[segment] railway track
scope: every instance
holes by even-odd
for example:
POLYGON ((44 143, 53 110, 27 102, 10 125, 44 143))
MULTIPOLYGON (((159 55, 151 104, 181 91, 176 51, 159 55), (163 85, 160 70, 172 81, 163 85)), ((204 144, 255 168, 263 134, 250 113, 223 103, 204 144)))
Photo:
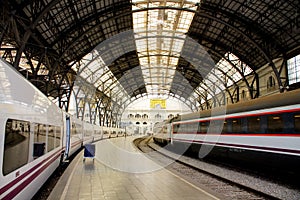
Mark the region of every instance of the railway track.
POLYGON ((168 165, 168 169, 185 179, 200 187, 204 188, 211 191, 222 199, 228 199, 232 200, 237 199, 253 199, 258 200, 273 199, 281 199, 268 194, 267 194, 249 187, 245 185, 238 183, 216 174, 192 165, 188 163, 176 159, 159 151, 154 147, 156 145, 149 145, 153 142, 151 137, 145 137, 143 138, 137 138, 134 142, 138 149, 145 153, 149 157, 153 160, 164 166, 168 165))

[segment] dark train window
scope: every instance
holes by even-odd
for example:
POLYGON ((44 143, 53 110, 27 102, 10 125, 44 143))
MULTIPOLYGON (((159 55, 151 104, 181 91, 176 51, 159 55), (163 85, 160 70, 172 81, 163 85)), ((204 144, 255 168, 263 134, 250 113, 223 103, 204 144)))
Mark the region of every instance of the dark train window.
POLYGON ((260 117, 249 117, 247 118, 248 124, 247 123, 248 128, 248 132, 251 133, 259 133, 260 131, 260 117))
POLYGON ((232 119, 232 132, 235 133, 241 133, 242 131, 241 119, 232 119))
POLYGON ((223 122, 223 126, 222 133, 228 133, 229 131, 229 120, 226 120, 223 122))
POLYGON ((294 113, 294 128, 295 132, 300 133, 300 113, 296 113, 295 115, 294 113))
POLYGON ((177 132, 181 133, 184 132, 185 128, 186 125, 184 124, 179 124, 181 125, 177 124, 179 125, 176 127, 178 127, 177 132))
POLYGON ((209 130, 208 134, 221 134, 222 132, 222 131, 224 124, 224 120, 211 120, 209 126, 209 130))
POLYGON ((173 133, 177 133, 179 129, 180 125, 181 124, 173 124, 173 133))
POLYGON ((77 133, 77 125, 74 123, 72 123, 71 135, 76 135, 77 133))
POLYGON ((281 115, 270 115, 269 117, 268 115, 267 122, 268 127, 267 130, 268 132, 266 133, 282 133, 283 131, 284 123, 283 125, 283 120, 281 115))
POLYGON ((208 123, 206 122, 201 122, 200 125, 200 132, 203 133, 207 133, 208 127, 208 123))
POLYGON ((198 122, 194 122, 192 123, 188 123, 186 128, 188 128, 186 130, 187 132, 197 134, 198 130, 199 123, 198 122))
POLYGON ((10 119, 8 119, 6 123, 5 134, 4 148, 3 163, 3 174, 6 175, 15 170, 21 167, 26 164, 27 164, 29 155, 30 132, 30 124, 29 122, 10 119))
POLYGON ((40 156, 44 155, 45 151, 46 138, 47 126, 48 125, 39 124, 35 124, 34 129, 34 145, 33 154, 34 158, 40 157, 40 156))

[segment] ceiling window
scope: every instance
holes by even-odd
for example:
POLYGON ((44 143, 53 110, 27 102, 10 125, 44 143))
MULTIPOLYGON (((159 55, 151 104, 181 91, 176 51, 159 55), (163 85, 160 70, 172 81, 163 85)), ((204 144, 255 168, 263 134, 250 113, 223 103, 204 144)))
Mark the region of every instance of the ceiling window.
POLYGON ((170 90, 172 81, 174 77, 177 64, 186 37, 185 35, 188 31, 191 23, 194 16, 194 12, 197 8, 197 4, 200 0, 195 0, 185 1, 187 0, 167 2, 169 1, 159 1, 133 0, 133 24, 136 42, 136 45, 143 76, 146 83, 152 83, 146 85, 147 92, 151 94, 165 94, 170 90), (146 8, 152 8, 148 10, 143 10, 146 8), (161 9, 161 7, 166 7, 166 9, 161 9))

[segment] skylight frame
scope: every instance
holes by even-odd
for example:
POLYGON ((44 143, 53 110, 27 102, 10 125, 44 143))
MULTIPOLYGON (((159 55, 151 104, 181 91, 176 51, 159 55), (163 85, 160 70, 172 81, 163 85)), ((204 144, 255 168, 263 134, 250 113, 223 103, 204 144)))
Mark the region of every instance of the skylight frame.
POLYGON ((147 84, 146 87, 147 93, 157 91, 160 95, 161 92, 165 93, 171 89, 171 83, 166 84, 166 80, 171 80, 164 77, 169 77, 173 80, 178 62, 180 53, 182 49, 184 42, 185 33, 187 33, 190 25, 194 16, 194 12, 190 12, 182 8, 188 8, 192 11, 198 9, 196 5, 200 1, 180 1, 182 2, 174 1, 150 1, 133 0, 133 25, 135 36, 138 55, 145 83, 149 79, 156 84, 147 84), (136 11, 145 8, 152 8, 148 10, 136 11), (179 37, 184 38, 181 40, 175 39, 179 37), (166 9, 162 9, 159 7, 166 7, 166 9), (145 59, 145 55, 149 57, 145 59), (158 73, 162 76, 157 76, 158 73), (181 17, 185 17, 182 20, 181 17), (174 54, 179 56, 173 56, 174 54))

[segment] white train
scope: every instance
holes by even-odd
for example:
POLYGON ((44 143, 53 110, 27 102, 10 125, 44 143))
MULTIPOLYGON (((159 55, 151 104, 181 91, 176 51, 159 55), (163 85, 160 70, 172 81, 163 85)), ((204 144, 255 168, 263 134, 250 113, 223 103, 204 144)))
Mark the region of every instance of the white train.
POLYGON ((263 161, 272 166, 276 161, 278 165, 286 165, 287 169, 292 165, 300 167, 300 89, 284 93, 260 98, 250 101, 229 105, 226 107, 178 116, 170 120, 157 124, 154 128, 155 131, 154 140, 159 143, 167 144, 172 143, 169 147, 175 148, 183 154, 186 149, 192 150, 198 153, 200 157, 210 156, 211 155, 220 157, 233 158, 236 160, 243 160, 252 163, 259 161, 263 161))
MULTIPOLYGON (((0 59, 0 157, 0 166, 1 170, 0 177, 0 199, 31 199, 43 184, 59 165, 62 160, 67 158, 87 143, 105 138, 111 137, 112 133, 111 129, 107 127, 102 127, 86 123, 68 114, 60 109, 6 62, 0 59)), ((124 129, 114 129, 113 132, 122 133, 124 129)))

